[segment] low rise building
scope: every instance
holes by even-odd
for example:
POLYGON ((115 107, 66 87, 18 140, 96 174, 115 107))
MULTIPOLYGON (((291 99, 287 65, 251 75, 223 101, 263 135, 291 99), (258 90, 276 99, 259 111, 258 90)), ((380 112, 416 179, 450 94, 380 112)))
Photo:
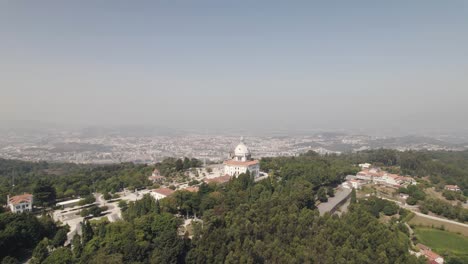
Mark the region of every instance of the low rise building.
POLYGON ((79 204, 79 202, 83 199, 79 198, 77 199, 76 199, 65 201, 60 202, 55 205, 58 206, 62 208, 62 209, 67 208, 73 207, 79 204))
POLYGON ((252 159, 250 150, 248 148, 244 143, 241 137, 241 141, 236 147, 233 154, 229 155, 231 159, 224 161, 224 173, 231 176, 237 177, 241 174, 249 171, 251 176, 255 178, 259 177, 260 169, 259 161, 252 159))
POLYGON ((151 176, 148 177, 148 181, 149 180, 153 183, 162 183, 162 182, 165 178, 165 177, 160 175, 160 173, 158 169, 154 169, 151 176))
POLYGON ((357 173, 356 178, 362 180, 368 181, 372 181, 377 180, 384 175, 384 171, 383 173, 379 168, 374 168, 370 169, 365 169, 357 173))
POLYGON ((378 168, 373 168, 371 169, 366 169, 361 171, 356 174, 356 178, 360 180, 386 185, 392 187, 399 187, 403 185, 415 185, 418 183, 411 177, 401 176, 397 174, 389 173, 378 168))
POLYGON ((458 185, 446 185, 444 189, 446 190, 458 192, 461 191, 461 190, 458 185))
POLYGON ((223 175, 225 176, 221 176, 213 178, 208 178, 204 179, 205 183, 209 184, 212 183, 221 184, 226 183, 230 181, 231 177, 230 175, 223 175))
POLYGON ((152 190, 150 194, 157 200, 159 200, 167 197, 173 194, 175 191, 171 189, 167 188, 160 188, 152 190))
POLYGON ((433 263, 442 264, 444 263, 444 258, 439 255, 431 250, 430 248, 422 244, 418 244, 416 245, 420 250, 421 254, 425 256, 428 260, 429 263, 433 263))
POLYGON ((343 188, 350 189, 361 189, 361 187, 364 183, 363 181, 359 180, 352 179, 352 180, 345 181, 342 185, 343 188))
POLYGON ((183 189, 184 190, 191 192, 197 192, 199 191, 199 187, 197 186, 190 186, 183 189))
POLYGON ((359 167, 362 169, 370 169, 371 165, 372 164, 366 163, 361 163, 363 164, 359 164, 359 167))
POLYGON ((25 194, 10 197, 8 194, 7 199, 8 206, 13 213, 31 212, 33 209, 33 196, 32 194, 24 193, 25 194))

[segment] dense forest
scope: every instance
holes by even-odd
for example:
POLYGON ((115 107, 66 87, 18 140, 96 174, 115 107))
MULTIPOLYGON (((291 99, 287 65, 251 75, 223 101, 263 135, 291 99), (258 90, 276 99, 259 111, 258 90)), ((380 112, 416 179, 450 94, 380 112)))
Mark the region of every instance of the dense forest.
POLYGON ((409 254, 409 237, 397 223, 381 224, 368 205, 354 203, 342 217, 326 215, 320 218, 315 206, 320 189, 339 184, 345 175, 356 172, 356 166, 337 156, 323 157, 316 155, 305 155, 300 157, 265 159, 261 163, 273 176, 256 184, 248 174, 244 174, 224 185, 201 185, 198 193, 179 191, 172 196, 157 202, 148 196, 139 201, 123 205, 123 220, 113 223, 104 222, 92 223, 88 221, 82 226, 83 235, 74 237, 71 248, 51 247, 50 242, 42 241, 35 248, 32 261, 38 263, 244 263, 424 263, 409 254), (188 233, 180 234, 179 227, 183 221, 176 215, 197 216, 198 221, 194 221, 191 240, 188 233))
MULTIPOLYGON (((0 203, 5 204, 7 194, 17 194, 25 192, 35 193, 35 189, 39 186, 46 188, 51 185, 55 190, 54 199, 62 199, 88 195, 96 191, 103 193, 114 192, 120 191, 124 188, 132 189, 145 187, 151 185, 147 178, 155 167, 159 169, 163 175, 170 177, 187 169, 201 166, 201 162, 196 159, 182 159, 168 158, 152 166, 141 164, 126 163, 105 165, 92 165, 64 163, 31 162, 0 159, 0 203)), ((54 203, 45 198, 43 201, 48 204, 54 203)), ((38 202, 43 200, 39 199, 38 202)))
MULTIPOLYGON (((366 263, 425 263, 425 260, 417 259, 409 254, 409 239, 404 228, 395 222, 386 225, 381 224, 367 204, 353 204, 348 213, 341 217, 327 215, 320 218, 315 207, 317 191, 323 186, 336 184, 345 175, 355 170, 354 166, 347 164, 337 157, 312 157, 306 156, 297 158, 282 158, 265 160, 265 166, 274 167, 276 172, 272 178, 256 183, 246 174, 232 180, 224 186, 202 184, 198 193, 180 191, 158 203, 148 196, 137 202, 128 204, 123 214, 125 221, 110 224, 102 223, 85 229, 81 243, 77 243, 77 248, 84 248, 72 256, 72 261, 84 263, 120 262, 155 263, 366 263), (193 226, 193 239, 188 239, 188 234, 183 235, 176 233, 181 220, 173 214, 196 214, 202 219, 193 226)), ((389 214, 393 207, 388 210, 385 206, 381 209, 389 214)))
POLYGON ((8 213, 2 213, 0 216, 0 259, 8 256, 19 259, 30 254, 32 249, 34 249, 39 242, 44 239, 51 239, 51 245, 62 246, 66 239, 67 227, 58 227, 51 218, 45 215, 39 218, 29 213, 18 214, 8 213))
POLYGON ((138 187, 147 185, 147 178, 151 173, 152 168, 146 165, 139 165, 131 163, 126 163, 100 166, 94 165, 82 165, 67 163, 28 162, 7 160, 0 159, 0 198, 3 204, 8 193, 20 193, 25 192, 34 193, 34 189, 38 184, 45 185, 49 184, 54 187, 58 199, 67 197, 84 196, 89 194, 97 190, 103 192, 114 192, 125 187, 138 187))
MULTIPOLYGON (((59 228, 46 217, 37 218, 29 214, 14 215, 7 213, 0 214, 0 247, 4 263, 15 263, 18 251, 32 251, 32 263, 264 263, 425 263, 425 259, 419 259, 409 254, 410 242, 407 228, 400 222, 408 212, 400 209, 393 203, 379 199, 353 200, 346 214, 320 217, 316 207, 317 202, 334 194, 327 191, 342 182, 346 175, 355 173, 360 169, 355 165, 362 162, 370 162, 419 177, 429 177, 433 184, 458 184, 466 191, 466 152, 398 152, 391 150, 375 150, 350 154, 321 156, 313 152, 296 157, 265 158, 261 160, 262 170, 268 171, 270 178, 255 183, 248 174, 244 174, 224 185, 200 185, 199 192, 178 191, 168 198, 156 202, 148 195, 138 202, 118 203, 122 210, 123 220, 112 223, 105 221, 94 222, 86 221, 82 226, 83 235, 74 237, 70 247, 62 247, 65 228, 59 228), (32 226, 33 239, 25 241, 23 229, 25 225, 32 226), (187 218, 194 219, 189 232, 181 232, 181 226, 187 218), (381 215, 395 218, 391 221, 381 222, 381 215)), ((51 197, 66 197, 72 192, 78 195, 86 195, 95 190, 103 192, 113 192, 125 187, 148 186, 147 177, 155 167, 128 163, 102 166, 87 165, 38 163, 4 160, 0 160, 0 181, 2 195, 11 192, 11 179, 15 179, 14 192, 30 191, 43 195, 44 206, 51 197)), ((201 164, 197 161, 186 159, 170 159, 155 166, 168 176, 201 164)), ((444 207, 425 197, 423 186, 399 190, 409 193, 424 210, 437 211, 444 207)), ((461 213, 452 211, 453 217, 458 218, 461 213)))

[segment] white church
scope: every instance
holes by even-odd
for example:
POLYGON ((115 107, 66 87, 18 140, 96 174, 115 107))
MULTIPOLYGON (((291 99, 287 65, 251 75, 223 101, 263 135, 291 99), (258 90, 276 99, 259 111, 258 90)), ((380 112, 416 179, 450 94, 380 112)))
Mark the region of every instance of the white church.
POLYGON ((237 145, 233 153, 230 154, 230 159, 224 161, 224 173, 232 177, 232 176, 236 177, 243 173, 249 171, 251 176, 255 178, 259 177, 259 173, 260 169, 259 161, 251 158, 251 153, 247 146, 243 143, 243 138, 241 138, 241 142, 237 145))

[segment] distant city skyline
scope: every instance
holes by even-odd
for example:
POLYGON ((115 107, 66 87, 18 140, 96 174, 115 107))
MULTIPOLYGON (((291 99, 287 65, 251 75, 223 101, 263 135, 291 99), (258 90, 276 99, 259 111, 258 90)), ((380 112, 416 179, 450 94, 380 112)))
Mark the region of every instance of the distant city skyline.
POLYGON ((461 133, 468 130, 468 10, 467 1, 398 1, 384 2, 366 1, 314 3, 307 1, 290 2, 264 1, 184 1, 180 2, 142 1, 138 3, 123 1, 73 2, 47 1, 4 1, 0 3, 0 126, 30 121, 79 127, 96 126, 154 126, 176 130, 217 131, 249 131, 261 133, 272 131, 298 132, 319 130, 360 132, 366 134, 461 133))

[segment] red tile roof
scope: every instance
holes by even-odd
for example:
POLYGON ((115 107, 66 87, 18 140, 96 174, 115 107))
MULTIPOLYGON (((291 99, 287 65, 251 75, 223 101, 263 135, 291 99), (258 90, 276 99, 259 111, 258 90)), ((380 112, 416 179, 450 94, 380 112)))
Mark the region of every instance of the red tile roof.
POLYGON ((224 162, 225 165, 240 166, 245 166, 245 167, 258 164, 259 162, 258 160, 246 161, 244 161, 228 160, 224 162))
POLYGON ((14 196, 9 198, 9 203, 15 205, 19 204, 25 202, 23 203, 28 203, 32 201, 33 196, 34 195, 25 193, 26 194, 14 196))
POLYGON ((432 251, 424 251, 424 254, 428 259, 432 261, 438 259, 436 258, 441 258, 441 256, 432 251))
POLYGON ((205 182, 208 183, 224 183, 228 182, 231 178, 231 176, 226 174, 225 176, 222 176, 214 178, 205 179, 205 182))
POLYGON ((185 190, 191 192, 197 192, 199 191, 199 187, 197 186, 191 186, 193 187, 188 187, 183 190, 185 190))
POLYGON ((380 177, 384 176, 385 173, 382 171, 372 171, 365 169, 367 170, 363 170, 357 173, 359 174, 356 174, 362 176, 375 177, 380 177))
POLYGON ((422 244, 417 243, 419 244, 415 245, 417 246, 429 261, 429 263, 431 263, 437 259, 439 258, 443 258, 441 256, 434 252, 428 247, 422 244))
POLYGON ((170 196, 173 192, 174 194, 174 190, 167 188, 160 188, 156 189, 152 190, 152 191, 166 196, 170 196))

